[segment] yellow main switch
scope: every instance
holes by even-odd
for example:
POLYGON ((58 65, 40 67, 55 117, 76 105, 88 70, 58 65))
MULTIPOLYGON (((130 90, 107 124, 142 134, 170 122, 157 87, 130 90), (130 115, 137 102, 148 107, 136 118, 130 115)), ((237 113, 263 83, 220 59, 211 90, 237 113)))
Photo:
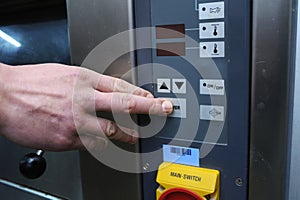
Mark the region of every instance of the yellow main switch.
POLYGON ((209 200, 219 200, 220 180, 220 174, 218 170, 214 170, 210 169, 195 167, 165 162, 160 165, 158 172, 156 180, 160 185, 156 192, 157 200, 174 200, 178 199, 182 200, 187 199, 206 200, 209 195, 209 200))

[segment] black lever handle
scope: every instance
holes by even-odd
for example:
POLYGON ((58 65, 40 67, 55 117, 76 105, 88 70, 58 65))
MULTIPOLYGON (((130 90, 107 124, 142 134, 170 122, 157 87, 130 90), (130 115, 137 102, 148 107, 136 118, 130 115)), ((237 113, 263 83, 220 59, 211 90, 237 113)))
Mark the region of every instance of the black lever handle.
POLYGON ((37 152, 35 153, 30 153, 26 155, 20 160, 19 165, 19 169, 23 176, 29 179, 35 179, 40 177, 45 171, 47 166, 45 158, 43 157, 44 151, 42 150, 37 150, 37 152))

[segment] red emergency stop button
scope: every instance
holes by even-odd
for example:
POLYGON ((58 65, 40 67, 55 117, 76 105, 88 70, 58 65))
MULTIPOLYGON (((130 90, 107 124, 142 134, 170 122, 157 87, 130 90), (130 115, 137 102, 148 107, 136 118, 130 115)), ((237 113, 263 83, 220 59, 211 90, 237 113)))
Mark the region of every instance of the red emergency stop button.
POLYGON ((195 193, 189 190, 182 188, 173 188, 166 191, 160 196, 159 200, 206 200, 195 193))

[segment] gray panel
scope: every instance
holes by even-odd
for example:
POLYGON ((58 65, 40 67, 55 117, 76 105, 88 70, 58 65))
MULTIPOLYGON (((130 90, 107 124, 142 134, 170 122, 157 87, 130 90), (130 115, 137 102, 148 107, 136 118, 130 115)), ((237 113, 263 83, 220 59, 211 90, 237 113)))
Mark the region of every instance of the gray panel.
MULTIPOLYGON (((96 46, 109 37, 133 27, 132 15, 131 0, 88 0, 84 1, 80 0, 68 0, 68 12, 70 36, 70 40, 72 63, 76 65, 81 65, 87 56, 96 46)), ((120 172, 104 165, 94 158, 87 152, 82 152, 80 157, 81 165, 83 192, 84 199, 108 199, 112 200, 117 199, 131 200, 140 199, 140 193, 139 189, 140 185, 139 179, 139 175, 120 172)), ((131 54, 125 54, 118 59, 105 70, 102 69, 106 66, 101 66, 101 61, 95 60, 84 62, 85 67, 100 72, 117 77, 121 77, 125 73, 132 68, 133 58, 131 54)), ((134 151, 136 147, 124 145, 124 148, 128 148, 134 151)), ((125 78, 127 81, 134 82, 131 76, 125 78)), ((124 41, 124 45, 132 45, 130 41, 124 41)))
MULTIPOLYGON (((248 127, 250 67, 249 61, 250 53, 250 1, 237 1, 231 0, 225 1, 226 13, 225 19, 203 20, 199 20, 198 13, 195 9, 195 3, 214 2, 216 1, 185 1, 177 0, 169 1, 149 0, 147 1, 136 1, 137 23, 138 27, 146 24, 150 26, 163 25, 185 24, 186 34, 199 42, 225 41, 226 49, 225 58, 216 58, 212 60, 214 64, 204 58, 200 58, 199 53, 198 44, 191 46, 187 43, 186 57, 192 58, 195 68, 181 58, 172 56, 156 56, 156 52, 146 52, 138 57, 139 64, 144 63, 144 58, 149 62, 165 64, 174 70, 183 74, 192 87, 187 89, 187 94, 175 94, 180 98, 187 98, 187 118, 182 120, 178 119, 169 118, 161 131, 157 135, 162 137, 154 137, 145 139, 141 141, 141 150, 144 152, 153 152, 154 150, 161 149, 162 145, 170 142, 170 135, 176 133, 181 134, 182 138, 172 142, 179 146, 188 146, 200 149, 200 154, 204 152, 199 148, 209 146, 196 141, 203 141, 203 136, 207 130, 207 121, 200 122, 198 106, 193 106, 193 101, 192 90, 196 92, 198 104, 212 104, 208 96, 201 95, 199 91, 199 80, 204 76, 200 76, 196 69, 200 69, 205 75, 210 74, 204 78, 219 79, 212 67, 215 63, 226 82, 227 108, 226 126, 222 129, 223 137, 219 141, 223 145, 215 145, 212 152, 204 158, 200 158, 200 166, 208 168, 220 170, 221 174, 221 189, 220 194, 222 200, 229 199, 247 199, 248 167, 248 127), (225 21, 226 37, 223 39, 199 39, 199 23, 209 22, 225 21), (193 126, 188 126, 178 131, 178 127, 180 123, 200 124, 198 130, 193 130, 193 126), (192 144, 187 142, 188 134, 197 132, 197 137, 192 144), (243 183, 238 183, 240 177, 243 183), (183 138, 187 140, 179 140, 183 138)), ((156 177, 156 172, 143 174, 144 199, 155 200, 155 191, 158 186, 155 181, 156 177)), ((175 73, 160 68, 152 73, 154 86, 156 84, 156 78, 178 78, 175 73)), ((163 160, 161 155, 150 157, 142 157, 144 163, 155 169, 163 160)), ((176 96, 171 93, 158 93, 155 86, 154 89, 154 94, 158 96, 171 97, 176 96)), ((151 40, 154 36, 154 42, 179 41, 173 38, 165 40, 161 39, 155 39, 155 35, 152 35, 151 40)), ((149 74, 139 74, 139 80, 148 79, 149 74)), ((211 124, 216 130, 219 124, 213 122, 211 124)), ((136 41, 142 43, 144 40, 136 41)), ((220 97, 217 100, 222 101, 220 97)))
POLYGON ((268 0, 264 1, 258 0, 253 0, 253 34, 252 87, 251 120, 250 174, 249 199, 285 199, 286 192, 287 164, 288 133, 289 101, 289 90, 290 52, 291 28, 292 0, 268 0))
POLYGON ((292 199, 300 199, 300 189, 299 191, 300 183, 300 145, 299 147, 300 141, 300 50, 299 52, 300 46, 300 11, 299 13, 300 8, 300 4, 298 4, 297 27, 297 31, 295 32, 296 36, 296 66, 295 73, 294 94, 293 117, 292 137, 291 148, 291 166, 290 168, 289 197, 288 199, 294 200, 292 199))

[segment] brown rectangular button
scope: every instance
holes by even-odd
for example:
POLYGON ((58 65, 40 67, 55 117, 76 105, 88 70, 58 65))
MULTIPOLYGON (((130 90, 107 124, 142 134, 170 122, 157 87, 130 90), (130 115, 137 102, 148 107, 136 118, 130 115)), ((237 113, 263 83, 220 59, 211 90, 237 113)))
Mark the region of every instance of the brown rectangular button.
POLYGON ((164 25, 156 26, 156 39, 161 39, 178 38, 184 38, 185 36, 185 25, 183 24, 176 24, 172 25, 164 25))
POLYGON ((157 51, 157 56, 185 56, 185 42, 175 42, 171 43, 157 43, 157 47, 156 45, 157 51))

